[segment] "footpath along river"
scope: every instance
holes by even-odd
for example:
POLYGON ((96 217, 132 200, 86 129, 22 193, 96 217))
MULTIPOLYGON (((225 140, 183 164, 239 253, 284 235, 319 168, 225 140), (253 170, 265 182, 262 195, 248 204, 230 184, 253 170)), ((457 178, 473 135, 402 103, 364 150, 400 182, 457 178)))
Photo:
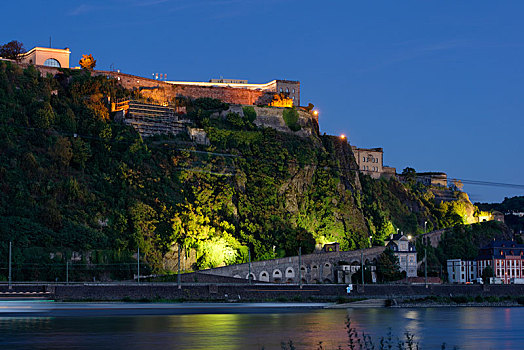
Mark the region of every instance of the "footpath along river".
MULTIPOLYGON (((353 327, 372 336, 377 348, 381 336, 386 336, 389 328, 394 336, 402 336, 406 330, 414 334, 422 349, 439 349, 444 341, 450 350, 455 346, 461 349, 524 349, 524 308, 475 307, 334 309, 322 309, 321 305, 271 304, 209 304, 57 303, 55 307, 47 309, 48 304, 38 304, 36 314, 19 304, 21 312, 0 313, 0 347, 8 349, 202 349, 280 349, 280 342, 292 340, 298 349, 317 349, 320 341, 325 349, 346 348, 347 340, 345 321, 349 316, 353 327)), ((6 310, 6 306, 0 306, 0 310, 6 310)))

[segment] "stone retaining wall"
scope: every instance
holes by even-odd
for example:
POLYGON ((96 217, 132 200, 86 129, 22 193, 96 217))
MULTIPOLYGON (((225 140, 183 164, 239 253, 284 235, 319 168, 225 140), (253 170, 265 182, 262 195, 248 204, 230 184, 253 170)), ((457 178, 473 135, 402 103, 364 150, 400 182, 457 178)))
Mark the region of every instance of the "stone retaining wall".
POLYGON ((464 296, 524 296, 524 285, 493 285, 489 286, 475 285, 431 285, 427 288, 423 285, 355 285, 352 293, 348 295, 346 291, 346 285, 303 285, 301 289, 296 285, 283 285, 261 284, 183 284, 180 290, 175 284, 108 285, 98 284, 49 286, 48 290, 54 293, 56 300, 116 300, 165 299, 223 301, 239 300, 244 301, 292 300, 313 301, 323 300, 328 301, 334 301, 342 297, 367 298, 406 299, 433 296, 449 297, 464 296))

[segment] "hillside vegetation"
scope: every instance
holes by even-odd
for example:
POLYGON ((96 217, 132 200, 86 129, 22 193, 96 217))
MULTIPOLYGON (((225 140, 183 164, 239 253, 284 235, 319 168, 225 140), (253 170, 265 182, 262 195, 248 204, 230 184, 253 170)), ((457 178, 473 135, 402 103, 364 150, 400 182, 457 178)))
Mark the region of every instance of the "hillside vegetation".
MULTIPOLYGON (((315 134, 308 138, 255 126, 254 110, 248 108, 244 118, 232 112, 225 118, 212 118, 214 111, 227 109, 227 105, 215 100, 205 99, 186 101, 189 117, 205 129, 211 142, 210 146, 195 146, 182 136, 142 138, 131 128, 113 121, 107 107, 107 97, 120 98, 132 95, 106 76, 91 77, 87 71, 65 70, 56 76, 41 77, 33 66, 24 70, 13 64, 0 61, 0 256, 6 256, 9 241, 13 242, 16 279, 54 279, 57 274, 53 267, 75 256, 93 270, 98 263, 124 267, 120 269, 90 271, 87 275, 113 279, 129 275, 135 252, 139 248, 147 272, 170 272, 177 247, 181 245, 193 268, 204 268, 247 261, 249 251, 254 261, 297 254, 299 246, 305 254, 327 242, 338 241, 345 250, 367 246, 370 234, 374 244, 379 244, 398 228, 406 233, 422 232, 426 220, 429 229, 450 226, 464 221, 459 208, 470 203, 463 200, 437 206, 427 189, 412 183, 403 184, 395 180, 376 180, 358 175, 356 163, 348 143, 335 137, 315 134)), ((1 262, 0 278, 6 278, 5 262, 1 262)))

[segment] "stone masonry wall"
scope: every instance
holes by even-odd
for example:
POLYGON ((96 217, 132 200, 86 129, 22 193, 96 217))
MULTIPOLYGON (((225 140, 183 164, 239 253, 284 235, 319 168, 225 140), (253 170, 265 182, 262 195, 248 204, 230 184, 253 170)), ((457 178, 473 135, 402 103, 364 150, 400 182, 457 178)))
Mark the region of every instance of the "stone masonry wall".
POLYGON ((102 71, 94 71, 93 75, 104 75, 111 76, 119 80, 120 84, 127 89, 132 90, 140 89, 141 94, 145 97, 162 102, 178 96, 183 96, 190 97, 195 99, 205 97, 219 99, 227 103, 249 105, 266 104, 271 100, 274 93, 263 91, 224 87, 210 87, 172 84, 157 80, 122 73, 102 71))
MULTIPOLYGON (((317 118, 307 111, 297 110, 299 118, 297 123, 301 126, 301 130, 294 132, 287 126, 284 120, 283 115, 285 108, 273 107, 261 107, 255 106, 254 108, 257 116, 254 122, 255 125, 271 128, 281 132, 290 133, 304 137, 318 134, 318 122, 317 118)), ((231 105, 229 109, 221 113, 221 116, 224 117, 230 112, 238 113, 239 115, 243 116, 243 112, 242 105, 231 105)))
MULTIPOLYGON (((315 253, 302 256, 300 265, 301 273, 299 273, 299 258, 298 256, 248 263, 227 266, 200 271, 200 273, 232 277, 243 279, 247 279, 251 271, 251 278, 256 281, 280 283, 299 283, 299 274, 304 283, 335 283, 335 268, 341 260, 351 264, 356 265, 360 265, 361 251, 357 251, 344 251, 315 253)), ((375 259, 384 251, 385 247, 375 247, 363 250, 363 257, 366 264, 371 262, 375 259)))
POLYGON ((255 283, 250 285, 242 284, 192 284, 183 284, 180 290, 176 284, 159 284, 107 285, 99 284, 46 286, 46 290, 52 293, 56 300, 114 300, 167 299, 220 301, 265 301, 269 300, 320 301, 334 301, 341 297, 402 299, 420 298, 431 296, 451 297, 464 296, 474 297, 478 295, 485 297, 490 296, 524 296, 524 285, 428 285, 427 289, 424 285, 407 285, 403 284, 393 285, 355 285, 353 290, 348 296, 345 285, 323 285, 311 284, 302 286, 281 284, 280 285, 255 283))

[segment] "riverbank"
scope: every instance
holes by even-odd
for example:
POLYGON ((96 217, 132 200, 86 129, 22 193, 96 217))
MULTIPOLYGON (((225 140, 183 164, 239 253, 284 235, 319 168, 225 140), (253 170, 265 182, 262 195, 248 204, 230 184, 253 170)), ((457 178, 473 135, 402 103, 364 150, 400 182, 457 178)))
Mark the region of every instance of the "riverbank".
POLYGON ((254 314, 309 312, 310 310, 323 309, 329 304, 321 303, 189 303, 167 303, 163 302, 153 303, 100 302, 63 302, 28 300, 20 300, 16 301, 0 301, 0 317, 18 316, 75 317, 106 316, 134 316, 157 315, 183 315, 206 314, 254 314))
POLYGON ((129 302, 133 301, 154 302, 166 301, 173 302, 315 302, 348 303, 365 299, 384 299, 394 301, 389 305, 426 304, 456 304, 477 303, 482 305, 511 302, 524 305, 524 285, 427 285, 355 285, 351 293, 347 294, 346 285, 324 284, 307 285, 273 284, 196 283, 192 284, 186 283, 179 286, 175 283, 85 283, 81 284, 18 284, 9 289, 6 284, 0 284, 0 297, 37 296, 59 301, 120 301, 129 302))
POLYGON ((511 296, 509 295, 501 297, 489 296, 485 297, 481 295, 478 295, 474 297, 457 296, 453 297, 443 297, 431 296, 423 298, 409 299, 389 299, 385 306, 400 308, 409 308, 416 307, 420 308, 441 307, 520 307, 524 306, 524 297, 520 296, 511 296))

